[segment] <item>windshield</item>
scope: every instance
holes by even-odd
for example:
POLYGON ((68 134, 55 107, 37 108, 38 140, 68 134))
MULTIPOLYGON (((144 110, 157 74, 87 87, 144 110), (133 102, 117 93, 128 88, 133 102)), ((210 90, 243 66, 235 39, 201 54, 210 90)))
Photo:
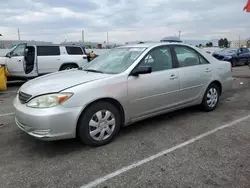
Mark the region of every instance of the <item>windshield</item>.
POLYGON ((131 47, 133 48, 125 47, 123 48, 118 48, 112 49, 100 56, 91 61, 88 66, 85 67, 85 70, 88 71, 104 73, 111 74, 117 74, 123 72, 130 67, 133 63, 143 52, 147 48, 139 48, 131 47))
POLYGON ((238 48, 226 48, 228 49, 224 49, 223 52, 232 53, 237 53, 238 48))

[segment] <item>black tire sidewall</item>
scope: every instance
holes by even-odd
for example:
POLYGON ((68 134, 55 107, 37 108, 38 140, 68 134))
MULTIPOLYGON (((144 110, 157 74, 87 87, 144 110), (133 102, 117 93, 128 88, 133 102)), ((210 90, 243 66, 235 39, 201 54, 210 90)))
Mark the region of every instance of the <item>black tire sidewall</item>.
POLYGON ((113 140, 119 131, 121 126, 121 117, 117 108, 112 104, 108 102, 97 102, 88 107, 84 113, 80 118, 77 131, 77 135, 78 135, 81 141, 87 145, 94 146, 101 146, 107 144, 113 140), (99 141, 95 140, 90 136, 89 131, 89 122, 93 115, 100 110, 108 110, 113 113, 113 114, 115 118, 115 129, 111 136, 105 140, 99 141))
POLYGON ((64 65, 61 70, 69 70, 77 67, 74 65, 64 65), (71 69, 65 69, 69 67, 71 69))
POLYGON ((215 83, 214 85, 213 83, 209 85, 203 97, 202 103, 201 105, 202 109, 206 111, 210 111, 214 110, 217 106, 219 102, 219 97, 220 99, 219 94, 219 88, 215 83), (215 88, 217 92, 218 98, 216 105, 213 107, 209 107, 207 103, 207 94, 208 92, 211 88, 215 88))
POLYGON ((237 63, 236 59, 232 59, 231 63, 233 68, 234 67, 235 67, 237 63))

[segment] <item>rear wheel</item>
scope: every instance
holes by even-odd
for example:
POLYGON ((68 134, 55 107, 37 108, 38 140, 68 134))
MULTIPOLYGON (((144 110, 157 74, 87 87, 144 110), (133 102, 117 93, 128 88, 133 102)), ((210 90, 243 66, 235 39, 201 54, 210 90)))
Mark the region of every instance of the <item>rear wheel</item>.
POLYGON ((84 112, 79 121, 77 131, 78 136, 82 142, 88 145, 95 146, 101 146, 106 144, 112 141, 119 131, 121 126, 121 117, 118 110, 115 106, 108 102, 97 102, 92 105, 84 112))
POLYGON ((68 70, 73 69, 78 67, 78 66, 71 64, 67 64, 69 65, 63 65, 61 69, 59 70, 68 70))
POLYGON ((203 100, 201 104, 202 109, 206 111, 210 111, 214 110, 217 106, 219 101, 219 88, 216 84, 212 83, 213 84, 210 84, 206 91, 204 95, 203 100))

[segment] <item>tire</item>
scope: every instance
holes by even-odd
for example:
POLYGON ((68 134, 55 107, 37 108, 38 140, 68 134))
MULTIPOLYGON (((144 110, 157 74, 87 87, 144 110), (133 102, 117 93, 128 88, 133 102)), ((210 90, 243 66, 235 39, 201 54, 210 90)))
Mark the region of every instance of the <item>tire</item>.
POLYGON ((250 63, 250 59, 249 57, 245 63, 245 65, 249 65, 250 63))
POLYGON ((70 64, 66 65, 63 65, 60 70, 62 71, 63 70, 68 70, 73 69, 78 67, 78 66, 70 64))
POLYGON ((235 67, 237 63, 236 59, 232 59, 231 63, 233 68, 234 67, 235 67))
POLYGON ((219 89, 218 85, 217 85, 213 83, 209 85, 203 97, 203 99, 201 105, 202 110, 209 112, 207 111, 213 111, 217 106, 219 102, 219 89), (210 98, 212 100, 209 100, 208 94, 209 95, 213 97, 212 99, 210 98), (208 101, 212 101, 210 102, 208 101))
POLYGON ((118 109, 115 106, 108 102, 96 102, 86 109, 80 118, 78 123, 77 130, 76 129, 78 138, 84 143, 84 144, 97 147, 97 146, 101 146, 107 144, 113 140, 119 131, 121 126, 121 116, 118 109), (92 122, 92 126, 91 127, 90 122, 92 122), (92 134, 92 136, 90 132, 94 133, 92 134), (107 118, 105 119, 106 114, 107 118), (109 130, 109 133, 106 131, 109 130), (106 123, 109 122, 109 124, 106 123))

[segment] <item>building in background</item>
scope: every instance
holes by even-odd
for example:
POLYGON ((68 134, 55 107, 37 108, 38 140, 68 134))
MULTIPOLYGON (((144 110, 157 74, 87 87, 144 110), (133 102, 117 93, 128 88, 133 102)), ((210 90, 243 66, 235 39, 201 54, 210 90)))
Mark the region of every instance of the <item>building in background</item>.
POLYGON ((74 45, 83 46, 87 49, 108 49, 116 47, 116 44, 112 43, 113 44, 107 44, 106 42, 102 43, 94 42, 84 42, 80 41, 76 42, 77 41, 73 42, 75 41, 67 42, 65 41, 59 44, 66 45, 74 45))
POLYGON ((245 41, 240 41, 234 40, 236 41, 230 41, 229 43, 229 47, 247 47, 247 40, 245 41))
POLYGON ((0 49, 8 49, 12 48, 18 44, 23 43, 27 43, 29 45, 49 45, 53 44, 52 42, 38 41, 30 40, 32 41, 22 40, 0 40, 0 49))

